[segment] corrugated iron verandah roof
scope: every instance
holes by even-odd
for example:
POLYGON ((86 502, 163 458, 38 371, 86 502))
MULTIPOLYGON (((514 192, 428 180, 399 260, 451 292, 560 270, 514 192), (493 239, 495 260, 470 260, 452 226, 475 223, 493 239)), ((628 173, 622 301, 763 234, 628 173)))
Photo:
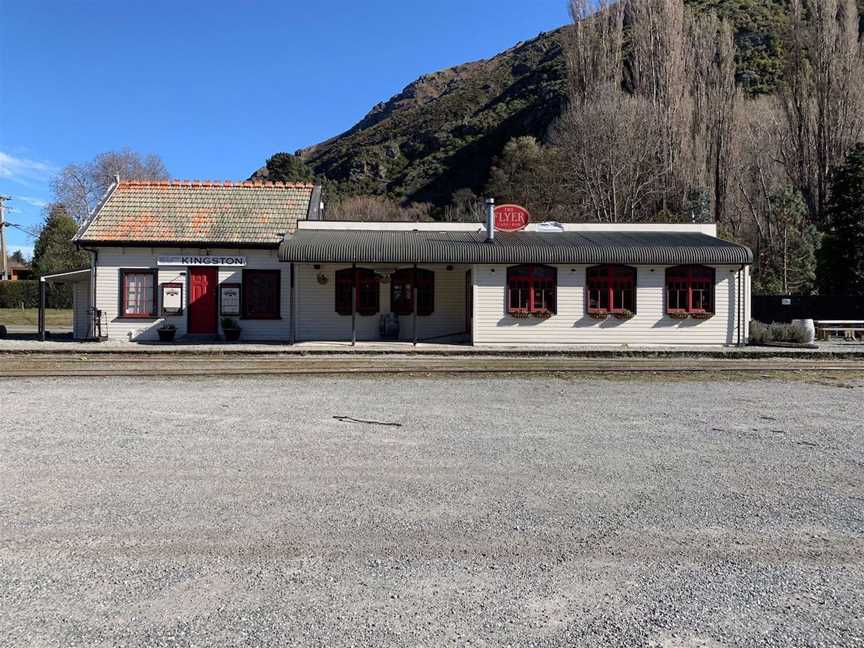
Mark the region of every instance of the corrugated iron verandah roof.
POLYGON ((592 231, 496 233, 494 241, 487 241, 485 232, 456 231, 444 232, 416 231, 326 230, 301 230, 285 238, 279 249, 279 259, 284 262, 335 263, 519 264, 524 263, 593 265, 607 263, 642 265, 681 265, 686 264, 731 265, 751 264, 754 256, 749 248, 701 233, 691 232, 648 232, 592 231))

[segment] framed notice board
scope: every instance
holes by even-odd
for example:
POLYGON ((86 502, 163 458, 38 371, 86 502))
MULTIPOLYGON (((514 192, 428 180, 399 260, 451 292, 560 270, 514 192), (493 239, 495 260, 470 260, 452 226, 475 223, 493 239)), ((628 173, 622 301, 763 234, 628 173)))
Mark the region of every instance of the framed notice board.
POLYGON ((226 283, 220 285, 220 311, 221 315, 230 316, 241 316, 241 284, 226 283))
POLYGON ((179 283, 165 283, 161 285, 161 295, 162 313, 166 315, 174 315, 181 314, 183 310, 183 284, 179 283))

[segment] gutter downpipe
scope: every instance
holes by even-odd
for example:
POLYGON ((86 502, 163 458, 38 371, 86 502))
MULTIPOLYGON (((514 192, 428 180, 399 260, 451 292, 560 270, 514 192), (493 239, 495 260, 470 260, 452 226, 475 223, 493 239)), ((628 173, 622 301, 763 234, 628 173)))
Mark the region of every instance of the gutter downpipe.
POLYGON ((88 329, 88 337, 95 339, 97 338, 97 333, 94 319, 96 315, 97 308, 96 307, 97 302, 96 297, 97 278, 98 256, 98 248, 86 248, 77 243, 75 248, 88 252, 92 255, 91 274, 91 288, 89 298, 90 303, 89 306, 92 310, 92 317, 89 318, 88 329))

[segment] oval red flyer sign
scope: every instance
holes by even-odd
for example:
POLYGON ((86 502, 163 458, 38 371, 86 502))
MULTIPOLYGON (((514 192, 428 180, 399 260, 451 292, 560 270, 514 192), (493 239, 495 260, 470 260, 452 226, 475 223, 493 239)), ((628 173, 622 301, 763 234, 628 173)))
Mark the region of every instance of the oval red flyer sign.
POLYGON ((530 220, 529 212, 524 208, 518 205, 506 204, 495 207, 495 228, 500 231, 507 232, 512 232, 524 230, 527 226, 530 220))

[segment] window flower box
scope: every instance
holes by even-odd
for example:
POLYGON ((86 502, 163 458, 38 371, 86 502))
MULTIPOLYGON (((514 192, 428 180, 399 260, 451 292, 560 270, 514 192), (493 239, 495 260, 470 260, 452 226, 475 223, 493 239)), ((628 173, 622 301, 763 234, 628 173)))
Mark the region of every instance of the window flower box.
POLYGON ((552 312, 548 310, 540 310, 538 311, 534 311, 532 314, 533 317, 539 319, 546 320, 552 317, 552 312))
POLYGON ((600 321, 608 319, 609 313, 607 310, 590 310, 587 315, 592 319, 600 321))
POLYGON ((518 319, 527 319, 531 317, 531 313, 524 311, 510 311, 509 314, 511 318, 518 319))
POLYGON ((685 320, 690 317, 689 313, 683 312, 671 312, 667 314, 671 319, 678 320, 685 320))
POLYGON ((636 315, 631 311, 625 308, 625 310, 613 312, 613 316, 618 320, 624 321, 632 319, 636 315))
POLYGON ((697 320, 708 320, 714 317, 714 313, 703 312, 705 313, 692 313, 691 315, 692 319, 697 320))

